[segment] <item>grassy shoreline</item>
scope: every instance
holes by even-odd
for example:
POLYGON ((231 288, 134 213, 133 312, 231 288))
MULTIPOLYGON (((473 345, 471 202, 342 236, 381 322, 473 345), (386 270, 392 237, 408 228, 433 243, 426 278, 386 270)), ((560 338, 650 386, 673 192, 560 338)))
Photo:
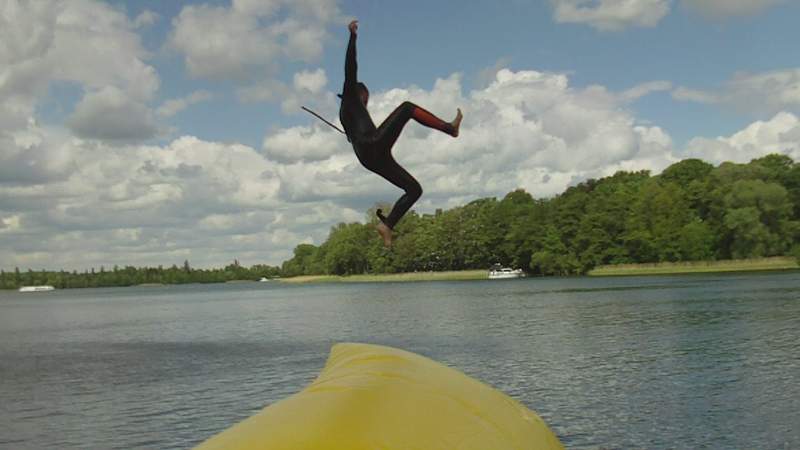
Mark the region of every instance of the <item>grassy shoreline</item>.
POLYGON ((704 261, 669 263, 635 264, 625 264, 600 266, 588 272, 588 276, 619 276, 642 275, 664 275, 681 274, 727 272, 766 271, 791 270, 800 269, 796 259, 792 257, 771 257, 765 258, 737 260, 704 261))
MULTIPOLYGON (((797 259, 792 257, 772 257, 766 258, 739 260, 706 261, 671 263, 633 264, 625 264, 600 266, 588 272, 586 276, 596 277, 611 276, 664 275, 735 272, 773 271, 796 270, 800 269, 797 259)), ((286 278, 276 278, 269 281, 293 284, 355 282, 405 282, 438 281, 488 280, 488 270, 464 270, 465 271, 418 272, 391 274, 370 274, 343 276, 327 275, 315 275, 286 278)), ((145 283, 134 286, 139 287, 161 287, 169 285, 162 283, 145 283)), ((254 283, 256 280, 234 280, 225 283, 254 283)), ((11 291, 17 288, 7 288, 0 291, 11 291)))
POLYGON ((320 275, 302 276, 280 279, 281 282, 292 283, 333 282, 399 282, 422 281, 448 281, 471 280, 479 280, 488 279, 488 270, 467 270, 465 271, 423 272, 402 273, 394 274, 370 274, 345 276, 327 275, 320 275))
MULTIPOLYGON (((800 269, 796 259, 792 257, 773 257, 754 259, 687 262, 673 263, 627 264, 600 266, 588 272, 586 276, 595 276, 674 275, 681 274, 792 270, 800 269)), ((465 271, 426 272, 419 272, 392 274, 370 274, 345 276, 327 275, 311 275, 277 279, 281 282, 295 284, 310 283, 367 282, 396 282, 479 280, 488 279, 488 270, 467 270, 465 271)))

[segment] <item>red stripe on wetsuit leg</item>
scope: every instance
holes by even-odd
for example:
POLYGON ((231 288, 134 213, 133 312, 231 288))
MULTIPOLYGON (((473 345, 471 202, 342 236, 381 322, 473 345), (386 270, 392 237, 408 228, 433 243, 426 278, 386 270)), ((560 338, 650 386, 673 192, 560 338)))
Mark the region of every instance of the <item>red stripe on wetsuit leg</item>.
POLYGON ((411 116, 421 124, 444 132, 452 135, 453 131, 453 126, 449 123, 442 120, 431 113, 420 107, 415 106, 411 116))

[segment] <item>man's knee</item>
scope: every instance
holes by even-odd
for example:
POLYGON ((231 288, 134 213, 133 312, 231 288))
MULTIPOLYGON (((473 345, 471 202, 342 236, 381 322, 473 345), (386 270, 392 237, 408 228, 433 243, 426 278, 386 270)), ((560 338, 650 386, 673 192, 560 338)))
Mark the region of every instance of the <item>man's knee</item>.
POLYGON ((415 104, 409 101, 404 101, 400 106, 404 112, 409 113, 407 114, 412 114, 416 106, 415 104))
POLYGON ((421 185, 417 183, 414 184, 410 186, 409 186, 407 190, 406 189, 406 194, 412 199, 415 201, 421 197, 423 192, 421 185))

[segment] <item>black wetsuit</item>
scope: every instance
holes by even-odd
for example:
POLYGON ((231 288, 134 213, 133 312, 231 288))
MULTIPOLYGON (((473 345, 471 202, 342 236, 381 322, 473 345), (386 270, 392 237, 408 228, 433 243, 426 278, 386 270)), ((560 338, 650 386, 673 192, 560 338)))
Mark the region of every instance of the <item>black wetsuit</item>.
POLYGON ((454 131, 452 124, 443 121, 427 111, 410 102, 404 102, 389 115, 379 127, 375 126, 360 96, 357 75, 356 48, 356 34, 351 32, 346 55, 344 88, 341 95, 340 120, 360 162, 364 167, 381 176, 406 192, 397 200, 388 216, 384 217, 379 213, 379 217, 389 228, 393 228, 400 219, 422 195, 422 188, 416 179, 394 160, 391 150, 406 123, 412 118, 424 125, 452 135, 454 131))

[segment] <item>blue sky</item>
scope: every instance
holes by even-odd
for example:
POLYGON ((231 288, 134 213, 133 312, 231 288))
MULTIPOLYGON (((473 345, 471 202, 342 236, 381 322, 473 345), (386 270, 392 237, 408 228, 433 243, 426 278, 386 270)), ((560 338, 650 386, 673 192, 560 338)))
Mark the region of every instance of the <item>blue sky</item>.
POLYGON ((601 0, 392 2, 319 0, 217 0, 213 1, 113 0, 0 1, 0 259, 6 267, 80 268, 118 264, 179 264, 188 258, 195 266, 218 266, 237 258, 245 264, 280 264, 299 242, 321 243, 336 222, 364 220, 365 211, 377 202, 392 203, 400 192, 359 166, 345 140, 299 108, 305 104, 336 121, 349 19, 359 18, 359 78, 372 89, 370 109, 377 123, 404 99, 414 101, 449 120, 460 107, 465 113, 461 136, 455 140, 410 124, 395 148, 395 156, 420 180, 426 193, 414 209, 423 213, 522 188, 539 197, 552 196, 587 178, 607 176, 618 170, 661 170, 682 158, 744 162, 774 151, 800 158, 800 65, 796 62, 800 3, 788 0, 601 0))

